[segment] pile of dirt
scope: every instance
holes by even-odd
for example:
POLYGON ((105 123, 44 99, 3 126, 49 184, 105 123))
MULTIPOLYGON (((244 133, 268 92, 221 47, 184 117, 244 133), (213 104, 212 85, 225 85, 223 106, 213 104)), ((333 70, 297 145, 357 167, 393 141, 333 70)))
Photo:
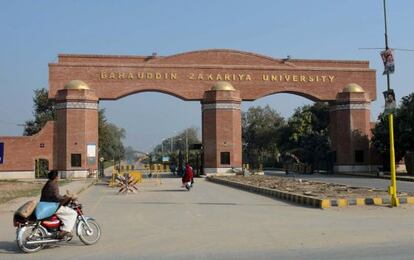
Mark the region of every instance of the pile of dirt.
MULTIPOLYGON (((377 197, 386 197, 390 195, 387 192, 383 190, 373 188, 361 187, 355 187, 339 184, 310 181, 297 178, 296 179, 285 177, 272 176, 254 175, 249 176, 226 176, 214 177, 217 178, 264 188, 268 188, 286 192, 309 196, 317 198, 354 198, 377 197)), ((401 192, 398 196, 406 196, 411 194, 401 192)))

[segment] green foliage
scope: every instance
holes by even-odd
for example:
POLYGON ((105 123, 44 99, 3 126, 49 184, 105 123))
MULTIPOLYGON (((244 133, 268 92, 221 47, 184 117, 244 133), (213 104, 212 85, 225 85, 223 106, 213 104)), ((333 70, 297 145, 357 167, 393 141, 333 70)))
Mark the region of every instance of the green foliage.
POLYGON ((165 155, 171 153, 171 151, 175 153, 179 150, 183 151, 184 153, 186 150, 186 144, 190 145, 198 143, 202 143, 198 136, 198 129, 194 127, 193 127, 185 129, 178 134, 174 136, 163 139, 161 144, 159 144, 153 149, 153 153, 157 154, 161 154, 163 151, 165 155))
POLYGON ((324 103, 316 103, 312 106, 308 105, 296 109, 295 112, 289 120, 287 126, 281 131, 280 146, 284 152, 290 152, 296 155, 303 162, 311 164, 314 169, 320 169, 320 161, 327 161, 329 156, 330 147, 330 143, 328 130, 329 122, 329 114, 328 105, 324 103))
POLYGON ((267 166, 273 166, 272 164, 277 161, 277 159, 279 152, 278 146, 279 140, 278 132, 285 124, 283 117, 268 105, 263 108, 261 107, 252 107, 246 112, 242 112, 242 133, 244 157, 244 161, 249 162, 253 168, 258 168, 259 164, 264 164, 267 166))
POLYGON ((33 100, 34 104, 33 109, 34 107, 34 113, 33 111, 34 119, 32 120, 28 120, 25 122, 25 126, 24 130, 23 135, 28 136, 34 135, 40 131, 46 123, 48 121, 56 120, 56 114, 54 106, 54 102, 48 98, 48 91, 44 88, 34 90, 34 95, 33 100))
MULTIPOLYGON (((159 144, 155 147, 151 153, 152 155, 153 163, 162 163, 162 156, 170 156, 170 163, 177 165, 179 164, 179 151, 182 155, 182 162, 185 162, 186 158, 186 148, 188 144, 189 148, 192 144, 197 144, 201 143, 198 133, 198 129, 194 127, 190 127, 182 131, 176 135, 163 139, 161 144, 159 144)), ((189 163, 195 168, 199 163, 200 158, 199 151, 196 151, 189 149, 189 163)))
POLYGON ((410 151, 414 151, 414 93, 411 94, 402 98, 401 104, 398 110, 397 109, 396 120, 397 120, 395 124, 397 128, 399 133, 398 140, 401 150, 401 152, 405 154, 405 152, 410 151))
MULTIPOLYGON (((242 115, 242 125, 244 161, 250 163, 252 167, 257 168, 259 164, 264 164, 264 166, 275 166, 278 161, 281 154, 293 154, 303 162, 311 164, 315 170, 320 168, 320 162, 327 162, 330 149, 330 143, 328 135, 329 117, 328 105, 324 103, 316 103, 311 106, 305 106, 297 108, 294 113, 289 119, 287 123, 277 112, 268 106, 264 107, 252 107, 242 115)), ((279 167, 283 162, 279 162, 279 167)))
POLYGON ((124 158, 125 154, 125 149, 121 140, 125 138, 125 130, 111 123, 108 123, 104 113, 104 109, 99 109, 99 125, 98 129, 99 139, 99 158, 103 157, 106 160, 110 160, 119 161, 124 158))
POLYGON ((129 146, 128 145, 125 149, 125 160, 130 161, 128 162, 133 162, 137 161, 139 155, 140 155, 138 151, 134 150, 133 147, 129 146))
MULTIPOLYGON (((394 117, 394 138, 395 158, 397 162, 401 160, 408 151, 414 151, 414 93, 411 94, 402 98, 400 106, 396 109, 394 117)), ((378 116, 378 121, 375 127, 372 131, 373 135, 371 141, 376 151, 382 155, 385 169, 389 169, 389 136, 388 117, 382 113, 378 116)))

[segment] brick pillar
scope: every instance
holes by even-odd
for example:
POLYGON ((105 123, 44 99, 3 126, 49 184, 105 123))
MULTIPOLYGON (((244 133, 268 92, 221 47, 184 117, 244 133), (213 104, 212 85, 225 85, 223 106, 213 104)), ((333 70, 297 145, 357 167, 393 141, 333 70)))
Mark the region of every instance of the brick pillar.
POLYGON ((366 94, 362 88, 356 84, 353 83, 346 86, 342 92, 338 93, 335 101, 330 104, 330 135, 332 144, 331 149, 334 155, 334 172, 355 172, 370 171, 369 166, 371 158, 369 148, 369 140, 371 136, 370 117, 370 103, 366 94))
POLYGON ((241 130, 241 115, 240 108, 241 100, 239 91, 234 89, 228 82, 219 82, 210 90, 205 92, 202 104, 202 136, 204 151, 204 170, 206 174, 211 174, 231 172, 231 168, 241 169, 242 165, 241 130))
POLYGON ((80 177, 86 177, 89 170, 97 170, 98 162, 97 158, 98 154, 98 99, 95 94, 94 90, 90 90, 85 83, 78 81, 72 81, 67 84, 63 90, 59 90, 56 97, 57 124, 56 143, 56 148, 55 155, 57 158, 57 169, 61 173, 61 177, 65 178, 80 177), (84 84, 83 87, 79 87, 79 84, 84 84))

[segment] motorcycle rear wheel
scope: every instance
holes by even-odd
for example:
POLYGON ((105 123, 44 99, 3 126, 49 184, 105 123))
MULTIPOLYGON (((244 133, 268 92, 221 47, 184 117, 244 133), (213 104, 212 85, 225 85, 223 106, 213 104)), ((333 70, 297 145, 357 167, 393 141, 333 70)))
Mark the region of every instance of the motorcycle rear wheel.
POLYGON ((19 236, 16 241, 18 246, 23 252, 28 253, 32 253, 36 252, 40 250, 44 247, 44 244, 38 244, 28 245, 26 242, 29 240, 33 241, 34 240, 40 240, 44 239, 47 235, 45 231, 43 229, 39 228, 38 227, 35 231, 35 226, 26 226, 21 228, 22 230, 17 233, 22 232, 19 236))
POLYGON ((78 235, 81 241, 86 245, 92 245, 96 243, 97 243, 100 238, 101 234, 101 230, 99 225, 96 221, 91 219, 87 219, 86 221, 91 228, 91 231, 88 230, 88 227, 84 221, 80 221, 77 228, 78 232, 78 235))

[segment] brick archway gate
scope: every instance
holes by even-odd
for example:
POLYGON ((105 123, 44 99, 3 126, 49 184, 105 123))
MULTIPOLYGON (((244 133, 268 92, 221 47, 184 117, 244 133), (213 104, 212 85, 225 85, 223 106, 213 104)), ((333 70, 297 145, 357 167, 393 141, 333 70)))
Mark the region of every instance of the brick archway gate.
POLYGON ((327 101, 330 105, 332 150, 336 155, 335 170, 346 171, 367 165, 368 145, 367 139, 370 135, 370 114, 369 103, 376 99, 375 71, 370 69, 368 61, 356 61, 276 59, 252 53, 230 50, 204 50, 163 57, 151 56, 59 55, 57 63, 49 64, 49 97, 56 100, 57 116, 55 140, 55 168, 68 175, 84 175, 88 169, 97 169, 97 158, 98 136, 97 132, 99 100, 115 100, 136 93, 146 91, 156 91, 172 95, 184 100, 201 102, 203 142, 205 149, 205 168, 208 173, 223 172, 231 168, 241 168, 241 128, 240 105, 242 101, 250 101, 276 93, 290 93, 300 95, 315 101, 327 101))

